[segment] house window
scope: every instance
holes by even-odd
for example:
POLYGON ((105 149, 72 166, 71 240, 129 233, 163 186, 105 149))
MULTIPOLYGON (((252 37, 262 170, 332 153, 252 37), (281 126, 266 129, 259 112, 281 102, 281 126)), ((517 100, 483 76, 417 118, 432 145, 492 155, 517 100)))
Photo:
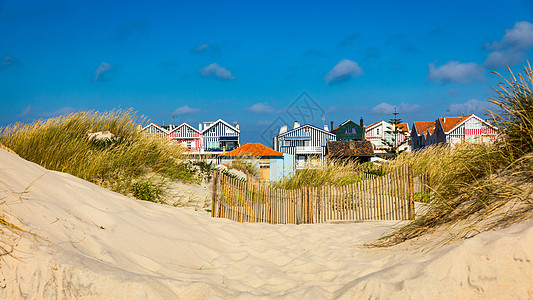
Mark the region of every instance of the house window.
POLYGON ((194 133, 194 130, 190 128, 187 128, 187 133, 191 134, 194 133))
POLYGON ((379 135, 380 133, 380 131, 378 127, 376 130, 376 134, 379 135))
POLYGON ((192 149, 192 142, 188 141, 187 143, 187 147, 188 149, 192 149))
POLYGON ((306 127, 304 130, 304 132, 309 133, 309 127, 306 127))
POLYGON ((351 133, 351 127, 349 126, 348 125, 345 129, 345 133, 348 133, 346 134, 351 133))
POLYGON ((234 133, 233 132, 233 130, 231 128, 227 127, 225 129, 225 133, 228 134, 234 133))
POLYGON ((219 149, 220 147, 220 143, 217 141, 209 141, 207 144, 207 148, 210 149, 219 149))

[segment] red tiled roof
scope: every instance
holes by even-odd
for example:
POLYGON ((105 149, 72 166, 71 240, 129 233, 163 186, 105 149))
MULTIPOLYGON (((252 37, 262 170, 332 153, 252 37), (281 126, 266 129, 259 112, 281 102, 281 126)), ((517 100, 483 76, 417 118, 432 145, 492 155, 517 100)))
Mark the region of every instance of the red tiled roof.
POLYGON ((397 127, 399 129, 407 132, 409 131, 408 124, 406 123, 399 123, 397 127))
POLYGON ((444 132, 448 132, 454 128, 459 124, 464 121, 471 116, 473 115, 471 114, 469 115, 462 116, 456 117, 441 117, 440 116, 439 121, 442 125, 444 132))
POLYGON ((246 157, 246 156, 250 157, 273 156, 283 156, 283 153, 276 151, 265 146, 259 143, 246 143, 236 149, 219 155, 220 156, 238 157, 238 156, 242 157, 246 157))
POLYGON ((414 122, 414 126, 416 130, 417 134, 426 134, 427 130, 428 132, 428 129, 431 134, 434 132, 436 122, 434 121, 430 121, 428 122, 414 122))
POLYGON ((377 121, 379 122, 376 122, 366 127, 367 129, 381 122, 382 121, 377 121))

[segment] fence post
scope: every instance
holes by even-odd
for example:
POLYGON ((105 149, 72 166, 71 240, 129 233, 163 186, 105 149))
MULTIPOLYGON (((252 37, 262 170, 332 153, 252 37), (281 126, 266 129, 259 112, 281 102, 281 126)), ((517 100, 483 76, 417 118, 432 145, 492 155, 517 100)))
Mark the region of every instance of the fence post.
POLYGON ((412 166, 408 164, 408 172, 409 192, 409 217, 410 221, 415 219, 415 215, 414 196, 414 190, 413 173, 412 166))
POLYGON ((214 217, 215 215, 215 204, 217 191, 217 187, 218 171, 216 170, 214 170, 213 175, 213 187, 212 202, 211 213, 211 217, 214 217))
POLYGON ((310 223, 310 190, 309 186, 305 186, 305 223, 308 224, 310 223))

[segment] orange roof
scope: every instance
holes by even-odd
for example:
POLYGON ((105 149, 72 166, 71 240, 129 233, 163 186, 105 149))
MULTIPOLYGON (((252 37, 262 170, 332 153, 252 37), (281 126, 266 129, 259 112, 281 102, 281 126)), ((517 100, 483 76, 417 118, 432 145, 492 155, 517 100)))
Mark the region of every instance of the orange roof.
POLYGON ((430 121, 428 122, 414 122, 414 126, 416 130, 417 134, 426 134, 426 133, 429 129, 430 134, 434 133, 436 121, 430 121))
POLYGON ((368 126, 367 125, 367 129, 374 126, 375 125, 383 121, 379 121, 377 122, 376 122, 368 126))
POLYGON ((220 155, 218 156, 224 156, 235 157, 239 156, 243 157, 250 156, 248 157, 267 156, 283 156, 283 153, 276 151, 265 146, 260 143, 246 143, 238 148, 220 155))
POLYGON ((408 124, 406 123, 399 123, 397 127, 399 129, 407 132, 409 131, 408 126, 408 124))
POLYGON ((458 117, 441 117, 440 116, 439 121, 442 125, 444 132, 448 132, 454 128, 459 124, 464 121, 471 116, 473 115, 471 114, 467 115, 458 117))

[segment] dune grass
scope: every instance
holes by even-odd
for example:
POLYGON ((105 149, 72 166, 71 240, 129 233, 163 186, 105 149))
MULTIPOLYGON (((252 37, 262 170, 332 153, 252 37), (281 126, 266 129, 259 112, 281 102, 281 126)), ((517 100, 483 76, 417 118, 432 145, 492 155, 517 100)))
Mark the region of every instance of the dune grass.
POLYGON ((373 246, 390 246, 414 238, 443 227, 449 228, 447 241, 459 238, 466 238, 483 231, 505 227, 531 217, 533 210, 533 142, 533 95, 531 91, 533 84, 533 71, 529 63, 524 69, 524 74, 512 75, 494 89, 499 96, 489 100, 500 107, 502 113, 488 112, 492 117, 492 121, 500 130, 500 139, 492 145, 464 145, 456 147, 436 146, 410 153, 404 153, 388 164, 386 168, 393 168, 403 164, 412 164, 415 175, 429 171, 431 180, 430 185, 434 195, 427 212, 414 221, 376 242, 373 246))
POLYGON ((351 161, 347 161, 336 159, 325 159, 322 161, 317 161, 306 164, 304 168, 296 171, 294 176, 289 177, 273 184, 275 187, 285 189, 297 189, 304 186, 310 186, 315 187, 328 184, 339 185, 345 185, 355 183, 363 180, 362 173, 369 174, 380 173, 380 167, 377 167, 372 164, 361 164, 351 161))
POLYGON ((181 148, 159 139, 151 137, 139 131, 138 124, 145 121, 130 110, 119 110, 103 113, 89 111, 81 112, 26 124, 18 123, 1 129, 0 143, 11 149, 21 157, 49 169, 68 173, 126 195, 132 195, 136 186, 142 185, 145 189, 158 186, 151 183, 150 177, 156 175, 161 177, 185 181, 194 181, 194 173, 182 161, 182 152, 181 148), (104 132, 111 132, 114 137, 101 139, 90 137, 89 133, 104 132))

